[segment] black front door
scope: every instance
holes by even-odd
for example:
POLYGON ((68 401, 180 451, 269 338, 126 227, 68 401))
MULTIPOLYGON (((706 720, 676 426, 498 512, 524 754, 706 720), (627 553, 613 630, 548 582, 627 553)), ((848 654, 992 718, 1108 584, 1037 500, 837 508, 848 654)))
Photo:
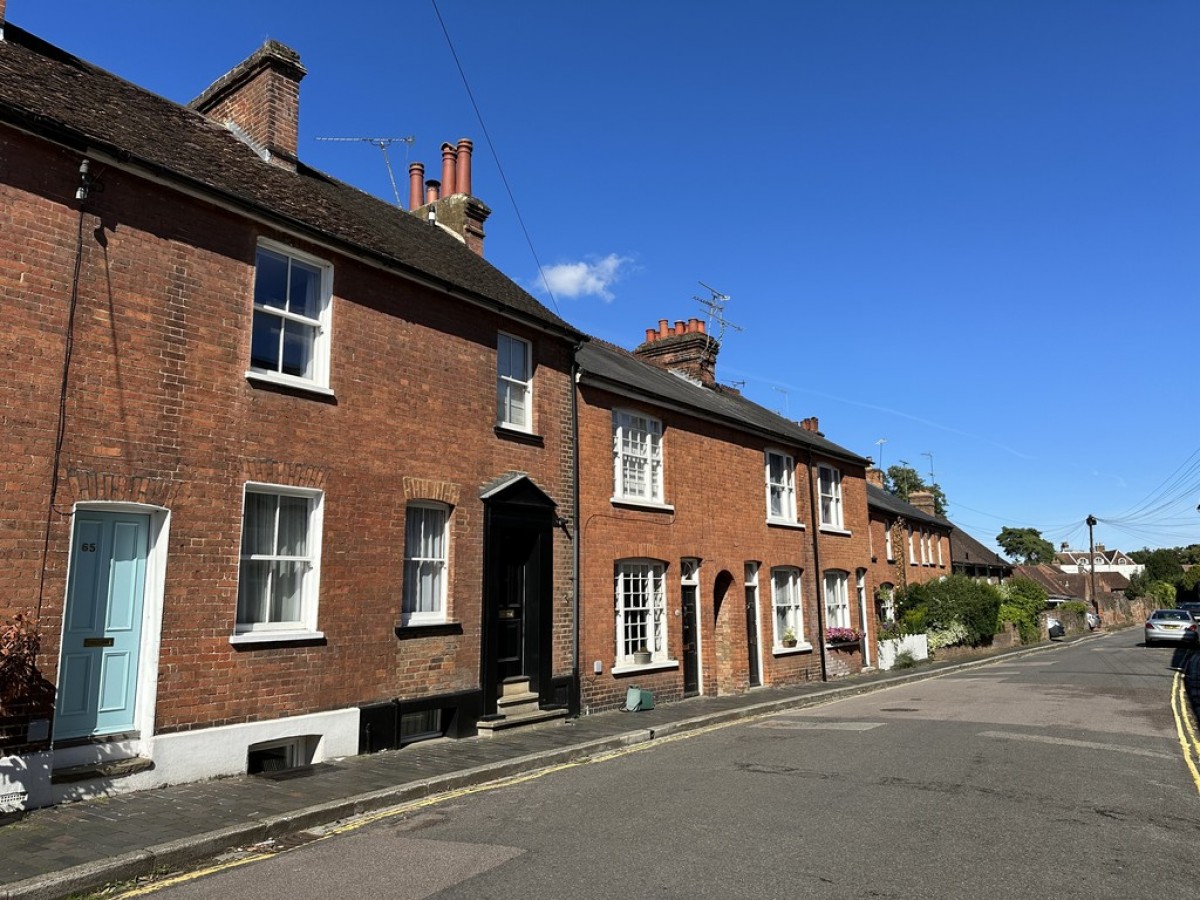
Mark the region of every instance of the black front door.
POLYGON ((759 667, 758 629, 757 622, 757 588, 752 585, 746 585, 745 592, 746 626, 747 637, 749 685, 753 687, 761 685, 761 677, 759 667))
POLYGON ((527 677, 530 691, 537 693, 544 703, 552 700, 551 657, 552 567, 554 506, 548 497, 524 478, 498 495, 486 499, 485 568, 481 674, 484 714, 494 713, 503 682, 511 677, 527 677))
MULTIPOLYGON (((526 674, 526 658, 538 656, 539 649, 536 645, 526 648, 527 637, 537 629, 527 630, 525 626, 526 609, 531 605, 536 615, 538 590, 537 533, 526 529, 505 528, 497 530, 496 539, 498 543, 496 563, 500 578, 496 586, 494 621, 496 642, 495 677, 499 683, 508 678, 526 674)), ((536 677, 531 679, 531 689, 537 691, 536 677)))
POLYGON ((682 610, 682 633, 683 655, 684 697, 693 696, 699 693, 699 663, 697 625, 697 586, 684 584, 681 588, 682 610))

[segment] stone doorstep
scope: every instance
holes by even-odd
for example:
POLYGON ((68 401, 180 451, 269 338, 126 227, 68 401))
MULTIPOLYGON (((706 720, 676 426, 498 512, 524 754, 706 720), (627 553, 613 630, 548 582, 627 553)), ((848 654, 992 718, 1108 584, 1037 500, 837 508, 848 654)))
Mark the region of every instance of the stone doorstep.
POLYGON ((77 766, 56 770, 52 773, 51 784, 73 783, 88 780, 121 778, 154 768, 153 760, 142 757, 130 758, 77 766))
POLYGON ((517 715, 510 715, 492 720, 480 720, 477 724, 479 736, 490 737, 499 731, 521 727, 531 727, 565 719, 568 714, 567 709, 538 710, 517 715))
POLYGON ((538 712, 540 708, 538 695, 532 691, 519 694, 506 694, 497 700, 497 713, 507 717, 517 717, 538 712))

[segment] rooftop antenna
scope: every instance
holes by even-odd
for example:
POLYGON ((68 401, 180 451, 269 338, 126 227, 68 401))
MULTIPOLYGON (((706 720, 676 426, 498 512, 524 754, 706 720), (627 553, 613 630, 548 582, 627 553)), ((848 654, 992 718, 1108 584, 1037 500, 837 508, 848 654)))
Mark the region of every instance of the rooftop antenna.
POLYGON ((781 393, 784 395, 785 407, 784 417, 790 419, 790 408, 789 395, 790 393, 788 389, 776 386, 772 386, 772 389, 781 393))
POLYGON ((411 146, 416 138, 412 136, 405 137, 317 137, 316 140, 330 142, 352 142, 369 143, 379 147, 383 155, 389 178, 397 206, 403 208, 401 200, 389 158, 388 149, 392 144, 401 143, 411 146))
POLYGON ((712 355, 712 359, 706 360, 707 364, 715 367, 715 359, 717 351, 722 344, 727 330, 742 331, 741 327, 729 322, 724 316, 725 306, 731 297, 702 282, 697 282, 709 292, 710 296, 706 298, 697 296, 693 298, 707 313, 706 331, 711 337, 713 329, 712 325, 715 321, 719 328, 714 340, 704 351, 704 356, 712 355))
POLYGON ((929 462, 930 468, 929 473, 931 486, 937 483, 934 472, 933 452, 923 452, 921 455, 929 458, 929 462))
POLYGON ((710 293, 710 297, 693 297, 707 313, 707 331, 711 333, 714 320, 719 327, 716 339, 718 345, 722 343, 725 332, 729 329, 740 332, 742 328, 728 321, 724 315, 726 303, 730 300, 730 296, 719 291, 703 282, 697 282, 710 293))
POLYGON ((879 448, 879 459, 878 466, 881 471, 885 471, 883 464, 883 454, 884 446, 889 440, 885 438, 880 438, 875 443, 879 448))

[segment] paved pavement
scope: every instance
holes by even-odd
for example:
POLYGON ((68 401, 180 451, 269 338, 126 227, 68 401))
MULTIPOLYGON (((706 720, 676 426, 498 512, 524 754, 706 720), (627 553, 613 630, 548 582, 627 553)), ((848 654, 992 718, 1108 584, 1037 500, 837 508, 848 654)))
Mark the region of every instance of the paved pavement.
POLYGON ((1058 642, 992 653, 966 662, 924 664, 915 669, 855 675, 829 683, 757 689, 743 695, 694 698, 635 713, 605 712, 534 729, 463 740, 435 740, 392 751, 341 759, 273 777, 243 776, 78 802, 32 812, 0 828, 0 900, 61 897, 211 857, 233 847, 246 846, 444 791, 465 787, 578 759, 671 734, 805 706, 993 662, 999 658, 1050 651, 1064 644, 1058 642))

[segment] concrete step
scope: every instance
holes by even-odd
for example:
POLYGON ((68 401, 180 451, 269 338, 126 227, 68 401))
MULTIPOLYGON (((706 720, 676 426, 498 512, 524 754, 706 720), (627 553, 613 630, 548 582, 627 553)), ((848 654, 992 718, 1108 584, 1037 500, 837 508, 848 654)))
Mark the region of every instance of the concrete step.
POLYGON ((566 718, 569 712, 565 709, 542 710, 538 709, 532 712, 527 712, 516 716, 510 715, 488 719, 482 719, 476 724, 480 736, 489 737, 500 731, 518 728, 524 728, 535 727, 560 721, 566 718))

